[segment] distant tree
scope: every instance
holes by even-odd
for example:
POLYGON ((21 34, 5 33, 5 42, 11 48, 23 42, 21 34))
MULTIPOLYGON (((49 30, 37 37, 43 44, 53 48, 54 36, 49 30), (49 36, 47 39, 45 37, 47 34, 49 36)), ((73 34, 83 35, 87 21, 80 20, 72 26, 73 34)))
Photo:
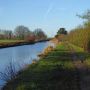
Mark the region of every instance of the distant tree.
POLYGON ((66 28, 60 28, 57 33, 57 35, 61 34, 65 34, 66 36, 67 32, 65 29, 66 28))
POLYGON ((6 30, 0 29, 0 39, 12 39, 13 35, 13 34, 12 30, 6 30))
POLYGON ((25 39, 30 42, 34 42, 36 38, 35 39, 35 35, 31 34, 33 35, 30 35, 25 39))
POLYGON ((2 29, 0 29, 0 39, 4 39, 4 34, 2 29))
POLYGON ((4 30, 3 33, 5 38, 8 39, 12 39, 13 35, 13 32, 10 30, 4 30))
POLYGON ((31 34, 33 33, 28 29, 29 28, 22 25, 21 26, 17 26, 15 29, 15 34, 17 38, 21 39, 25 39, 26 38, 31 34))
POLYGON ((48 38, 47 37, 47 36, 42 29, 39 28, 35 29, 35 31, 33 33, 38 41, 39 40, 40 40, 48 38))

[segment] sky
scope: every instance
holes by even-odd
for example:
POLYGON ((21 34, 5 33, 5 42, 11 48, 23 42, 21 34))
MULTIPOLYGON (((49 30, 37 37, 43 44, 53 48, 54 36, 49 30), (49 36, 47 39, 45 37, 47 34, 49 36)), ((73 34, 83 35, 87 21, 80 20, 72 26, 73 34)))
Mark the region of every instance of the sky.
POLYGON ((63 27, 67 30, 69 31, 77 26, 83 22, 83 20, 77 17, 76 14, 80 14, 84 13, 87 9, 90 9, 90 0, 0 0, 0 29, 3 29, 14 30, 16 26, 21 25, 25 25, 23 26, 29 27, 29 29, 33 31, 37 28, 42 28, 45 33, 50 37, 55 35, 58 30, 58 29, 63 27))

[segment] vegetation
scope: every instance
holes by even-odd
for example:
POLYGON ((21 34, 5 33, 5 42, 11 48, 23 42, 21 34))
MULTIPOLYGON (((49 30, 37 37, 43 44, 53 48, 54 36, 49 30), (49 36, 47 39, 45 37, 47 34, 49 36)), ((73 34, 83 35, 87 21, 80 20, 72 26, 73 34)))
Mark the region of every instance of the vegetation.
POLYGON ((47 37, 45 33, 44 33, 42 29, 35 29, 35 31, 33 31, 33 32, 29 30, 29 28, 22 25, 18 26, 17 26, 14 31, 10 30, 0 30, 0 48, 2 48, 7 47, 20 45, 34 43, 40 41, 50 40, 48 39, 47 38, 47 37))
POLYGON ((86 20, 83 25, 80 26, 70 31, 71 32, 67 35, 66 40, 67 40, 71 43, 83 48, 85 49, 83 50, 90 52, 90 11, 87 12, 87 13, 81 16, 83 19, 87 19, 86 20))
MULTIPOLYGON (((20 72, 15 73, 15 76, 11 78, 10 79, 2 89, 3 90, 40 90, 82 90, 83 85, 86 84, 86 86, 86 87, 89 86, 90 88, 90 85, 88 85, 87 85, 84 80, 86 80, 88 83, 89 78, 90 78, 90 41, 90 13, 88 10, 88 13, 82 16, 79 16, 87 20, 86 21, 83 25, 82 25, 74 29, 67 35, 67 31, 63 28, 60 28, 60 29, 57 34, 56 38, 57 38, 59 42, 54 50, 53 46, 52 48, 51 46, 46 49, 45 50, 42 59, 41 57, 39 61, 34 60, 34 62, 26 68, 25 69, 20 71, 20 72), (84 84, 80 84, 83 83, 84 83, 84 84), (88 80, 87 79, 88 77, 88 80)), ((41 29, 36 29, 33 33, 37 40, 41 40, 41 38, 46 38, 46 34, 45 36, 41 29), (43 34, 43 37, 42 36, 43 34)), ((24 38, 24 34, 23 33, 21 38, 24 38)), ((22 30, 27 29, 28 32, 28 28, 23 27, 25 28, 22 30)), ((10 73, 9 77, 11 75, 10 73)), ((18 28, 17 30, 19 30, 18 28)), ((6 76, 7 78, 7 75, 6 76)))
POLYGON ((0 44, 5 43, 3 44, 8 43, 18 42, 22 41, 20 42, 24 42, 24 40, 0 40, 0 44))
POLYGON ((47 37, 45 33, 44 33, 42 29, 34 29, 36 30, 32 32, 32 30, 31 32, 29 28, 22 25, 19 26, 17 26, 14 31, 14 32, 11 30, 0 30, 0 39, 3 40, 8 40, 6 39, 13 40, 24 40, 29 41, 42 40, 40 39, 44 40, 48 38, 47 37))
MULTIPOLYGON (((11 46, 17 46, 18 45, 28 44, 29 42, 27 42, 25 40, 0 40, 0 48, 11 47, 11 46)), ((31 43, 31 42, 30 43, 31 43)))
POLYGON ((66 28, 60 28, 55 36, 56 39, 60 42, 60 41, 64 41, 65 39, 64 40, 65 36, 69 33, 64 29, 66 28))
POLYGON ((66 32, 65 28, 60 28, 57 33, 57 35, 64 34, 66 35, 67 34, 67 30, 66 32))
POLYGON ((83 19, 87 20, 87 22, 90 22, 90 10, 88 10, 82 15, 76 15, 83 19))
POLYGON ((38 28, 36 29, 35 30, 33 33, 36 38, 37 41, 40 40, 46 39, 47 37, 47 35, 41 30, 43 29, 38 28))
MULTIPOLYGON (((40 60, 36 63, 32 64, 26 69, 20 73, 17 74, 17 78, 13 80, 12 81, 7 83, 5 87, 4 86, 3 90, 12 90, 14 88, 16 90, 31 90, 29 89, 34 90, 48 90, 46 89, 53 90, 51 89, 56 90, 58 90, 59 87, 59 89, 62 88, 64 90, 66 90, 64 89, 69 90, 71 89, 70 88, 71 87, 68 87, 67 83, 70 81, 73 76, 72 74, 69 74, 69 69, 74 68, 74 67, 71 61, 67 61, 67 60, 63 62, 63 60, 59 60, 56 56, 57 54, 61 54, 61 57, 63 57, 63 55, 60 51, 59 53, 59 50, 62 49, 62 45, 58 48, 57 46, 57 52, 55 51, 51 52, 47 57, 47 58, 44 58, 40 60), (51 57, 51 55, 52 53, 54 58, 48 58, 51 57), (67 68, 68 66, 68 70, 64 70, 67 68), (66 75, 67 73, 67 77, 66 75), (69 88, 67 89, 65 88, 69 88), (64 63, 65 62, 67 63, 64 63)), ((74 81, 72 79, 72 81, 70 83, 74 81)), ((66 46, 65 47, 66 49, 66 46)))
POLYGON ((17 26, 15 29, 15 36, 19 39, 23 40, 29 36, 31 35, 29 34, 33 34, 32 33, 28 28, 29 27, 21 26, 17 26))
POLYGON ((30 65, 25 69, 23 70, 20 71, 22 72, 17 73, 16 78, 11 80, 8 82, 6 84, 3 89, 4 90, 12 90, 14 88, 16 90, 79 90, 79 82, 80 78, 79 78, 77 70, 74 64, 73 63, 73 58, 72 49, 74 49, 76 54, 78 57, 82 55, 86 56, 85 57, 85 61, 84 61, 85 63, 87 59, 88 59, 87 63, 90 59, 90 57, 88 57, 88 55, 83 52, 82 48, 76 46, 68 43, 67 42, 63 42, 63 43, 57 45, 57 46, 53 51, 48 53, 47 56, 44 57, 37 62, 30 65))

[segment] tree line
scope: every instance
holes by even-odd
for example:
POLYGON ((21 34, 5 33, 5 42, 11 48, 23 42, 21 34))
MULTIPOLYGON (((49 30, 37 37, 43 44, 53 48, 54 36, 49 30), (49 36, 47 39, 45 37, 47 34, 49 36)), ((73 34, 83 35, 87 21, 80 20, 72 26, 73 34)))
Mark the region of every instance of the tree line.
POLYGON ((47 38, 47 36, 44 31, 40 28, 38 28, 33 31, 31 31, 28 27, 21 25, 19 26, 18 26, 13 30, 15 31, 9 30, 4 30, 0 29, 0 39, 12 39, 25 40, 37 40, 35 41, 39 40, 42 40, 47 38))

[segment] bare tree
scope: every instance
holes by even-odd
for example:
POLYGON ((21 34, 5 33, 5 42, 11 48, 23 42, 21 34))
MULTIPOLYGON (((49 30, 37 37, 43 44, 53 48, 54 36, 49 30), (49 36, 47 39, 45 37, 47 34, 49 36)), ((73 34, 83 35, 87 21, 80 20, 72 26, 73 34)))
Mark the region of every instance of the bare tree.
POLYGON ((22 25, 21 26, 17 26, 15 29, 15 34, 18 39, 24 39, 31 34, 31 31, 28 29, 29 28, 22 25))
POLYGON ((34 32, 33 32, 37 40, 42 40, 47 38, 47 36, 43 31, 42 29, 38 28, 37 29, 36 28, 34 32))

